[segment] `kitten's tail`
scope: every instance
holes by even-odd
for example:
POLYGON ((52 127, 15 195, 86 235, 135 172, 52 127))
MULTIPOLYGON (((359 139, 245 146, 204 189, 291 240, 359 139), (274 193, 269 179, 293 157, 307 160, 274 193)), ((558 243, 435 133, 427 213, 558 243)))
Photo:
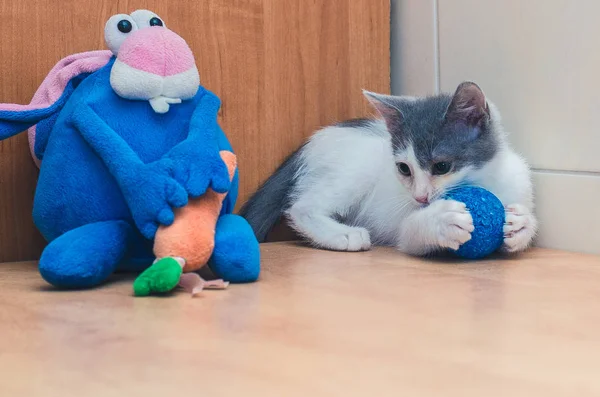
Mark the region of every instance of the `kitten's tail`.
POLYGON ((303 148, 302 147, 290 155, 256 192, 251 197, 242 207, 239 214, 247 220, 251 226, 259 242, 264 242, 269 232, 273 227, 290 204, 291 194, 296 182, 302 163, 301 155, 303 148))

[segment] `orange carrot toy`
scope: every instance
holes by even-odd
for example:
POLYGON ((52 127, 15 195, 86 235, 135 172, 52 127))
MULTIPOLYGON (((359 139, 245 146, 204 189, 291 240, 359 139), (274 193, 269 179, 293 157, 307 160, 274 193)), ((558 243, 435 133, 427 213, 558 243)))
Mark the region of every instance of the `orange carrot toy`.
MULTIPOLYGON (((155 236, 154 247, 154 253, 157 258, 153 265, 144 271, 135 281, 133 286, 135 295, 144 296, 154 293, 163 293, 168 292, 179 286, 194 296, 206 288, 223 289, 228 286, 228 282, 221 280, 205 281, 196 272, 206 265, 212 254, 215 244, 215 231, 225 194, 219 194, 209 188, 204 195, 190 200, 186 206, 174 210, 175 220, 171 226, 160 226, 155 236)), ((220 151, 221 157, 228 168, 232 180, 237 166, 236 156, 230 151, 220 151)))

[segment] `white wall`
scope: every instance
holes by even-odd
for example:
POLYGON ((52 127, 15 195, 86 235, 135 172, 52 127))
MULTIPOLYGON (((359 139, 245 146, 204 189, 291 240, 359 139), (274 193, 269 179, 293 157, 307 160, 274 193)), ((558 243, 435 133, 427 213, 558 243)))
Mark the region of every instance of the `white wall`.
POLYGON ((597 117, 600 113, 600 25, 597 18, 600 13, 600 0, 392 0, 392 93, 397 94, 423 95, 443 91, 453 91, 462 80, 476 81, 499 108, 514 147, 528 159, 535 171, 538 214, 541 224, 538 246, 586 252, 600 253, 600 124, 597 117))

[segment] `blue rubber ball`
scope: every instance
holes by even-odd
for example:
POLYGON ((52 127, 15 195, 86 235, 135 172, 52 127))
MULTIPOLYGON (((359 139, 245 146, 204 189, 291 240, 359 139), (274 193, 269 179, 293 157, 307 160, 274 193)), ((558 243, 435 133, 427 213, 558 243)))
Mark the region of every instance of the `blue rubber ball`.
POLYGON ((500 200, 492 193, 485 189, 477 187, 460 187, 454 189, 445 195, 444 198, 453 200, 465 203, 473 219, 475 229, 471 234, 471 239, 459 247, 459 249, 453 252, 458 256, 467 259, 479 259, 487 256, 498 250, 502 244, 504 239, 503 229, 505 221, 505 210, 500 200))

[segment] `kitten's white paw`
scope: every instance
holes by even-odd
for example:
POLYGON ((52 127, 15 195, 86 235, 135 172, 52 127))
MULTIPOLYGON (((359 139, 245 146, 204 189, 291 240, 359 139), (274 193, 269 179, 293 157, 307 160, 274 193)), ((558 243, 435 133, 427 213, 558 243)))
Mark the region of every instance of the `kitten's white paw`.
POLYGON ((514 253, 522 251, 528 248, 536 234, 537 228, 537 220, 527 207, 520 204, 514 204, 506 207, 506 219, 503 231, 504 231, 504 242, 502 250, 509 253, 514 253))
POLYGON ((368 250, 371 246, 370 236, 368 231, 366 229, 357 227, 348 227, 346 231, 335 235, 325 244, 326 248, 339 251, 357 251, 368 250))
POLYGON ((438 245, 443 248, 457 249, 463 244, 471 239, 471 233, 474 229, 473 220, 464 203, 459 202, 452 200, 438 200, 430 205, 429 209, 431 213, 435 227, 436 239, 438 245))

